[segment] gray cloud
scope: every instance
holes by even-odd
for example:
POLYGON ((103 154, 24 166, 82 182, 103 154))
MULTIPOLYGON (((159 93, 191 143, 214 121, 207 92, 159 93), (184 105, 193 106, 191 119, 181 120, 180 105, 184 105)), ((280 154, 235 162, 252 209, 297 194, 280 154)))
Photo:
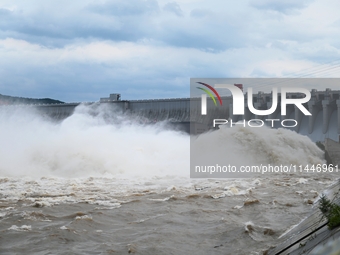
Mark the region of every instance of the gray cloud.
POLYGON ((203 18, 211 15, 213 13, 210 10, 206 9, 194 9, 190 12, 190 16, 196 18, 203 18))
POLYGON ((133 16, 148 15, 159 12, 159 8, 157 0, 128 0, 130 1, 122 0, 111 0, 105 2, 101 4, 89 4, 86 8, 87 10, 101 14, 111 15, 116 16, 133 16))
POLYGON ((0 8, 0 16, 4 17, 10 15, 11 13, 11 11, 7 9, 3 8, 0 8))
POLYGON ((327 61, 340 58, 338 29, 337 1, 331 0, 329 5, 323 5, 321 0, 311 1, 238 1, 231 5, 228 1, 216 0, 213 5, 207 1, 184 1, 170 2, 166 0, 109 0, 105 1, 83 0, 61 0, 57 2, 36 0, 3 0, 0 6, 0 78, 0 93, 18 96, 41 97, 52 97, 65 101, 93 101, 112 92, 118 92, 128 99, 138 98, 177 97, 188 96, 188 86, 190 77, 266 77, 283 75, 327 61))
POLYGON ((303 0, 299 1, 291 0, 254 0, 250 2, 251 6, 252 6, 258 9, 268 10, 272 10, 274 11, 283 13, 288 14, 294 13, 294 11, 307 7, 313 0, 303 0))
POLYGON ((44 12, 38 8, 36 11, 30 12, 21 9, 11 12, 3 9, 6 16, 6 21, 0 23, 0 33, 4 38, 11 37, 19 39, 23 38, 28 41, 41 44, 46 46, 59 47, 71 43, 76 39, 82 38, 87 39, 100 39, 118 41, 137 41, 146 38, 162 40, 158 35, 153 23, 153 19, 158 16, 159 8, 156 0, 149 0, 145 1, 139 0, 132 0, 130 1, 108 1, 103 4, 89 4, 85 6, 79 5, 75 7, 76 11, 70 15, 63 15, 52 10, 44 12))
POLYGON ((180 7, 178 3, 174 2, 169 2, 171 3, 167 3, 163 8, 163 10, 173 13, 179 17, 182 17, 183 16, 183 12, 180 7))
MULTIPOLYGON (((237 47, 242 44, 234 42, 243 36, 234 34, 233 39, 227 38, 225 33, 218 35, 222 26, 230 33, 236 29, 228 24, 228 19, 211 20, 207 22, 203 20, 198 22, 190 17, 179 22, 175 21, 170 17, 163 17, 156 0, 141 0, 121 1, 114 0, 99 4, 90 3, 84 6, 81 5, 72 7, 79 12, 74 12, 74 15, 63 15, 52 10, 48 12, 44 12, 39 8, 35 11, 31 12, 25 11, 24 7, 7 14, 6 22, 0 24, 0 36, 2 33, 3 38, 10 37, 44 45, 48 47, 61 47, 81 38, 89 40, 104 40, 136 42, 145 39, 158 41, 168 45, 179 47, 196 48, 205 51, 219 52, 230 47, 237 47), (213 25, 213 29, 206 28, 213 25), (154 21, 159 19, 159 23, 154 21)), ((183 12, 180 7, 175 1, 164 5, 164 11, 173 13, 177 16, 183 16, 183 12)))

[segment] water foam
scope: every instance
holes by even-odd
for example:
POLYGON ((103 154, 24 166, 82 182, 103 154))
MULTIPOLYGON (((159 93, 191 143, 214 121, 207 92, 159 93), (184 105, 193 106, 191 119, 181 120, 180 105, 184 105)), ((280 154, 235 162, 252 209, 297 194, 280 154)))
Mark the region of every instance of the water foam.
POLYGON ((303 136, 291 130, 281 128, 277 129, 272 129, 268 127, 249 127, 237 126, 229 128, 221 126, 220 130, 201 135, 191 142, 192 153, 203 157, 198 157, 197 161, 204 160, 213 158, 212 162, 220 162, 234 166, 250 166, 263 164, 280 165, 303 165, 320 164, 325 163, 323 151, 318 148, 315 143, 310 140, 307 136, 303 136))
MULTIPOLYGON (((165 129, 163 124, 147 125, 142 125, 132 121, 117 112, 102 106, 86 106, 82 105, 77 107, 73 115, 61 122, 56 123, 43 117, 32 110, 6 107, 0 110, 0 176, 5 177, 27 176, 34 177, 50 176, 70 178, 75 177, 87 177, 118 176, 133 177, 178 176, 189 177, 189 154, 190 150, 189 136, 179 132, 165 129)), ((239 127, 225 128, 204 134, 193 140, 191 149, 199 149, 208 152, 213 146, 218 152, 217 156, 224 157, 231 165, 249 165, 262 163, 281 164, 294 164, 298 165, 323 163, 323 153, 308 137, 300 135, 290 130, 280 129, 239 127)))
POLYGON ((1 112, 0 137, 2 144, 0 148, 0 176, 38 176, 77 177, 100 176, 106 175, 111 176, 121 175, 132 176, 141 176, 188 175, 189 137, 182 133, 164 129, 161 124, 152 126, 140 125, 132 122, 114 123, 105 115, 109 110, 104 107, 78 106, 74 114, 60 123, 52 122, 41 117, 34 112, 18 108, 1 112))

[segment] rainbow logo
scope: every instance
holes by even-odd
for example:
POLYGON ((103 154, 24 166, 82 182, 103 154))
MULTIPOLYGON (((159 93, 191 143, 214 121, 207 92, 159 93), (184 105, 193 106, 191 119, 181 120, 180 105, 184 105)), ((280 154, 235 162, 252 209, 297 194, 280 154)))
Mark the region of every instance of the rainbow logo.
MULTIPOLYGON (((220 105, 222 105, 222 101, 220 96, 216 90, 211 86, 205 83, 200 82, 196 82, 202 85, 207 87, 208 88, 215 94, 219 101, 220 105)), ((196 87, 201 90, 202 90, 208 94, 213 101, 215 105, 216 107, 217 105, 217 103, 215 98, 213 94, 207 89, 199 87, 196 87)))

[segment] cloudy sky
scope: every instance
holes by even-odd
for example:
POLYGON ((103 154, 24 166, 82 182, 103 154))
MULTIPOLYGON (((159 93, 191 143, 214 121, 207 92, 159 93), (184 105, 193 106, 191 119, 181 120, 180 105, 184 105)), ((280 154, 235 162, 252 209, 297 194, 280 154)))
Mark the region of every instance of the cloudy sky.
POLYGON ((242 0, 238 1, 214 0, 179 0, 175 1, 157 0, 0 0, 0 94, 36 98, 49 97, 68 102, 77 101, 98 101, 100 97, 117 92, 122 94, 122 99, 188 97, 190 78, 208 77, 340 77, 340 0, 242 0))

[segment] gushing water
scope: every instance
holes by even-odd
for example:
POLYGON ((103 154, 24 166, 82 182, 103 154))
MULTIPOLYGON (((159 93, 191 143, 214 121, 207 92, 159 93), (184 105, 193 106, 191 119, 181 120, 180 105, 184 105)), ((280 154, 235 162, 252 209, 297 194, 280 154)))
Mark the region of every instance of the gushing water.
MULTIPOLYGON (((0 229, 0 254, 18 253, 35 254, 50 252, 54 253, 93 254, 97 253, 178 254, 257 254, 272 245, 279 242, 277 238, 293 225, 298 223, 310 211, 310 201, 316 199, 319 191, 332 182, 334 176, 301 174, 279 175, 273 178, 231 179, 189 179, 190 135, 168 129, 165 123, 145 125, 102 106, 78 106, 73 115, 59 123, 46 118, 34 111, 21 108, 4 107, 0 109, 0 229)), ((284 163, 301 164, 323 162, 323 154, 309 139, 288 130, 236 128, 213 131, 192 139, 191 149, 202 148, 203 153, 214 147, 232 164, 284 163)))

